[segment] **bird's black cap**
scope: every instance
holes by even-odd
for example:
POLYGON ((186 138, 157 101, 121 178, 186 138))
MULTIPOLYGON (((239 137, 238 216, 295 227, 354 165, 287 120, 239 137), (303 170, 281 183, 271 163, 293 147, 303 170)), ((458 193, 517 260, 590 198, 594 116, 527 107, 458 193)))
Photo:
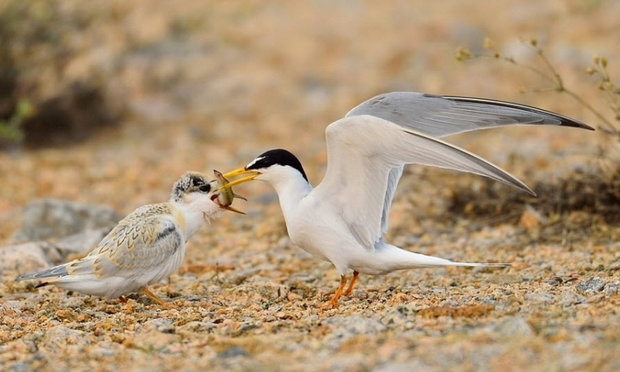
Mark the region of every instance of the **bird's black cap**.
POLYGON ((273 165, 289 166, 299 171, 307 182, 308 179, 300 162, 297 157, 287 150, 281 149, 273 149, 263 153, 257 157, 245 167, 248 170, 257 170, 267 168, 273 165))

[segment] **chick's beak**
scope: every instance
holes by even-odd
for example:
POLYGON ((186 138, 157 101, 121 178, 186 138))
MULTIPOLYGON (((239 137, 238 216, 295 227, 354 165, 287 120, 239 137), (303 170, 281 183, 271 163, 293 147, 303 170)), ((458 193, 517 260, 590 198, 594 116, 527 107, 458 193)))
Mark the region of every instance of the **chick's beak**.
POLYGON ((259 176, 261 173, 257 171, 253 170, 246 170, 245 167, 243 167, 227 172, 223 174, 224 178, 229 179, 237 177, 242 177, 240 178, 234 179, 228 183, 219 187, 218 190, 219 191, 223 189, 232 187, 252 180, 259 176))

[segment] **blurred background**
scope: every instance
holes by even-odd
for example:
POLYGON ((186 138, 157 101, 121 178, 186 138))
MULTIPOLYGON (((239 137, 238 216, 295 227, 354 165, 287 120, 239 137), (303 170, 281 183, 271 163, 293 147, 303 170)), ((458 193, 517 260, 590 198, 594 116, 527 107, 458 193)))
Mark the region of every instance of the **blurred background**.
MULTIPOLYGON (((319 182, 325 163, 324 128, 360 102, 380 93, 399 90, 493 98, 520 102, 559 112, 598 127, 602 120, 569 96, 553 92, 555 85, 530 69, 547 69, 532 43, 534 39, 567 85, 609 120, 615 120, 608 100, 597 88, 597 77, 585 73, 595 56, 606 56, 611 77, 620 76, 619 1, 576 0, 487 2, 481 1, 396 1, 385 3, 366 1, 318 1, 296 2, 264 1, 225 2, 217 1, 186 1, 181 4, 169 1, 43 1, 1 0, 0 5, 0 201, 1 240, 14 228, 16 212, 31 199, 48 197, 107 204, 126 213, 141 204, 167 198, 171 183, 186 170, 228 169, 243 164, 267 148, 286 147, 300 156, 313 182, 319 182), (459 50, 469 55, 491 56, 458 61, 459 50), (521 67, 501 60, 513 57, 521 67)), ((459 136, 452 141, 504 166, 517 155, 527 159, 507 166, 520 177, 533 166, 564 172, 554 159, 570 157, 569 167, 588 166, 596 154, 602 135, 573 130, 519 128, 459 136)))

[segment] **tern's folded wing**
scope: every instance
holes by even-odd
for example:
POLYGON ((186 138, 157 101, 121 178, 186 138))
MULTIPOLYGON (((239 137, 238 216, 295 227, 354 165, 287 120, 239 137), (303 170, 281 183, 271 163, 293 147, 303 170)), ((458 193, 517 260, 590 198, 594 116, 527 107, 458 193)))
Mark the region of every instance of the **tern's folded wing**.
POLYGON ((137 276, 151 269, 157 271, 177 250, 182 248, 184 242, 180 230, 170 217, 160 215, 135 219, 127 218, 114 228, 88 256, 68 266, 69 275, 79 275, 90 271, 98 277, 119 276, 126 277, 137 276))

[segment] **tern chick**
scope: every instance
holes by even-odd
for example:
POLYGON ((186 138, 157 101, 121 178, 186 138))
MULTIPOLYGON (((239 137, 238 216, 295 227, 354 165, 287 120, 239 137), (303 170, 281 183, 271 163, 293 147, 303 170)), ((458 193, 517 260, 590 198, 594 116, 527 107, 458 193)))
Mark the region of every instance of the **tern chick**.
POLYGON ((196 172, 188 172, 174 184, 170 200, 166 202, 142 206, 121 220, 100 243, 82 258, 40 272, 19 276, 16 281, 39 279, 45 280, 36 287, 53 284, 64 289, 111 299, 132 292, 140 291, 162 306, 166 303, 148 290, 147 286, 168 277, 176 271, 184 259, 186 242, 201 227, 204 222, 219 215, 222 207, 211 199, 217 200, 219 183, 215 180, 209 182, 204 174, 196 172))

